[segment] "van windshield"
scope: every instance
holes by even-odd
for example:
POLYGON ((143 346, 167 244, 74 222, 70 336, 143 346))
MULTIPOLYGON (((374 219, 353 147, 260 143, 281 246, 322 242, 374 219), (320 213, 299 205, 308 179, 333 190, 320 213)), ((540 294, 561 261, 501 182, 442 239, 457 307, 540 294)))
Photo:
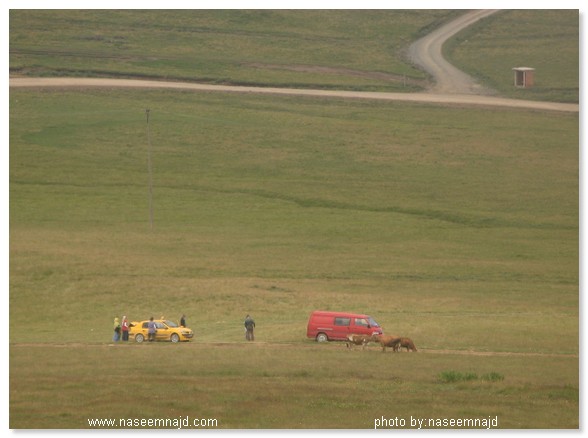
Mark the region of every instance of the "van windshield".
POLYGON ((380 327, 378 323, 371 317, 369 317, 369 323, 371 327, 380 327))

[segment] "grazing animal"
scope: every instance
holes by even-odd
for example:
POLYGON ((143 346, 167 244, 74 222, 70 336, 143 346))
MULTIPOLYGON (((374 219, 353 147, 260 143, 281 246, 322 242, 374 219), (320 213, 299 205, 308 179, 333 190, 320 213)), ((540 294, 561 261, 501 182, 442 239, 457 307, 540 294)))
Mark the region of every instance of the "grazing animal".
POLYGON ((412 340, 409 338, 400 338, 400 341, 398 345, 398 349, 406 348, 407 352, 410 351, 416 352, 418 351, 412 340))
POLYGON ((386 347, 390 347, 394 349, 395 352, 397 348, 397 347, 401 340, 401 338, 397 336, 383 335, 375 335, 372 337, 372 341, 379 342, 382 347, 382 352, 385 352, 386 347))
POLYGON ((346 342, 347 348, 352 348, 354 344, 355 345, 362 345, 362 349, 364 349, 367 344, 372 341, 372 336, 366 335, 351 334, 347 336, 347 340, 346 342))

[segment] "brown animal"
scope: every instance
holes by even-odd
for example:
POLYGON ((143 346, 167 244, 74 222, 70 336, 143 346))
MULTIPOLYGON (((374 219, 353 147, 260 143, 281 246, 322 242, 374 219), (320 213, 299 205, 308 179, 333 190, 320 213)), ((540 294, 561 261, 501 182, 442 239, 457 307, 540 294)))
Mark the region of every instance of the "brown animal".
POLYGON ((400 351, 402 348, 406 348, 407 352, 410 351, 416 352, 418 351, 412 340, 409 338, 400 338, 400 341, 397 346, 397 347, 400 351))
POLYGON ((366 335, 351 334, 347 336, 347 340, 346 342, 347 348, 352 348, 354 344, 355 345, 362 345, 362 349, 364 349, 367 344, 372 341, 372 336, 366 335))
POLYGON ((386 347, 392 347, 396 352, 397 347, 401 340, 401 338, 397 336, 391 335, 373 335, 372 340, 376 342, 379 342, 382 347, 382 352, 385 352, 386 347))

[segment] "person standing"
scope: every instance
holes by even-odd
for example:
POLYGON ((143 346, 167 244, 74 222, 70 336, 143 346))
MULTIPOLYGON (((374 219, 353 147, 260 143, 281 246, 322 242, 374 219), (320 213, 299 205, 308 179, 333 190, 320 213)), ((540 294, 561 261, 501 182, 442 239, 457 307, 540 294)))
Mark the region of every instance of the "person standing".
POLYGON ((185 315, 183 314, 180 320, 180 327, 186 327, 186 324, 185 315))
POLYGON ((252 317, 248 314, 245 319, 244 326, 245 324, 246 334, 246 340, 250 341, 254 341, 254 334, 255 322, 252 317))
POLYGON ((126 316, 123 316, 122 321, 122 341, 128 341, 129 339, 129 323, 126 316))
POLYGON ((148 325, 148 338, 149 342, 153 342, 155 340, 156 330, 156 325, 153 319, 153 315, 149 320, 148 325))
POLYGON ((115 317, 114 320, 114 331, 113 340, 114 342, 118 342, 120 338, 121 330, 121 325, 120 325, 118 317, 115 317))

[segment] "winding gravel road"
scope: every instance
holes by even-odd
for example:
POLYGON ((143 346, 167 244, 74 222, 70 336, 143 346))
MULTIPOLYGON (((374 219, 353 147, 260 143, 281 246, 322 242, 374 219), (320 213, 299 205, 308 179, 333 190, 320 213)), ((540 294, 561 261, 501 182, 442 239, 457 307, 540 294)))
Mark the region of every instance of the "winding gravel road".
POLYGON ((409 52, 414 62, 433 75, 436 81, 434 88, 428 92, 419 93, 362 92, 329 90, 236 86, 126 79, 88 78, 10 78, 8 85, 12 88, 34 87, 41 88, 51 87, 66 88, 92 88, 96 87, 109 88, 150 88, 191 90, 197 92, 216 92, 308 96, 326 98, 361 99, 383 100, 428 103, 447 105, 490 107, 505 107, 546 111, 571 112, 579 112, 579 104, 533 101, 504 98, 487 95, 488 91, 479 86, 471 77, 452 66, 441 55, 441 47, 448 38, 475 22, 496 12, 498 10, 478 10, 464 14, 411 45, 409 52))
POLYGON ((500 10, 474 10, 463 15, 439 28, 412 44, 408 51, 411 61, 432 75, 435 80, 435 85, 431 91, 444 94, 487 94, 491 92, 480 85, 471 77, 448 62, 442 55, 442 45, 450 38, 481 19, 490 16, 500 10))

